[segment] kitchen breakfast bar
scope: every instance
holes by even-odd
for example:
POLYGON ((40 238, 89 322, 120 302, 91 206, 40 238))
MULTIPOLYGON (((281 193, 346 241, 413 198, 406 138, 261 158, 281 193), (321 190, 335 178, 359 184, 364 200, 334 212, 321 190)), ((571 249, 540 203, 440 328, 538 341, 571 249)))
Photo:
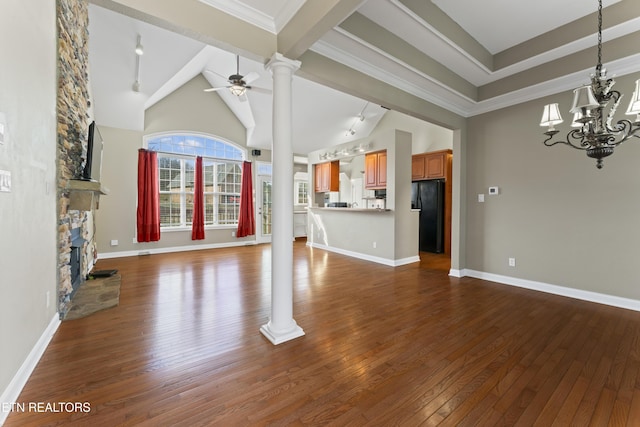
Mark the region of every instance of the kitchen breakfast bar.
POLYGON ((390 266, 398 266, 419 261, 418 234, 419 212, 411 209, 411 133, 396 129, 389 129, 373 134, 367 138, 335 146, 332 152, 320 151, 309 153, 309 187, 314 189, 313 198, 307 210, 307 245, 390 266))
POLYGON ((307 244, 312 247, 319 248, 391 266, 396 266, 419 261, 417 235, 415 231, 418 226, 418 211, 412 211, 408 206, 402 210, 401 219, 396 210, 386 209, 312 207, 308 208, 308 229, 307 244))

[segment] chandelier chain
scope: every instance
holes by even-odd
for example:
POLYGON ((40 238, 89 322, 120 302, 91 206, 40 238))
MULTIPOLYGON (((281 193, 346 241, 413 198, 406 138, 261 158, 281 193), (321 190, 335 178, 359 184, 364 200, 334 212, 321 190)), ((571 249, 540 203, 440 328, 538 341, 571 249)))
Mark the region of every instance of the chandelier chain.
POLYGON ((596 75, 599 76, 601 71, 602 65, 602 0, 599 0, 598 15, 598 59, 596 69, 596 75))

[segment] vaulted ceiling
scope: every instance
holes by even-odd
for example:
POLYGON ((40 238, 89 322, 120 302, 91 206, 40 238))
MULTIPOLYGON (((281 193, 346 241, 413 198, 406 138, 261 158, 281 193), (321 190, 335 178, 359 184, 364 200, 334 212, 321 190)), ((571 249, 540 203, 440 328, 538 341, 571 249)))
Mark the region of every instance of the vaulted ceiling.
MULTIPOLYGON (((373 128, 385 111, 381 106, 436 124, 450 126, 450 117, 467 117, 566 90, 587 82, 597 60, 597 0, 590 0, 324 0, 91 0, 90 19, 90 55, 96 117, 105 125, 140 129, 145 109, 201 72, 213 87, 226 84, 224 77, 236 72, 235 55, 240 55, 240 75, 255 71, 261 76, 251 84, 270 89, 272 80, 264 65, 276 51, 302 64, 294 80, 294 150, 303 153, 363 136, 373 128), (135 56, 133 50, 139 34, 146 49, 141 61, 141 93, 133 93, 135 56), (360 112, 368 119, 353 137, 346 133, 360 112)), ((640 2, 636 0, 603 0, 603 63, 610 73, 621 75, 640 71, 640 2)), ((224 91, 216 91, 248 128, 248 145, 269 148, 271 140, 271 95, 250 91, 247 103, 224 91)), ((618 88, 629 93, 634 88, 618 88)))

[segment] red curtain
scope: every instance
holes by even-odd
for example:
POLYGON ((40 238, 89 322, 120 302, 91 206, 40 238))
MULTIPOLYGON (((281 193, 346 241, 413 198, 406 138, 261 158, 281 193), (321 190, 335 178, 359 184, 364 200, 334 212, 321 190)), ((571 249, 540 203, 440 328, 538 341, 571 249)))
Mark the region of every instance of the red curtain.
POLYGON ((237 235, 237 237, 243 237, 255 234, 255 223, 253 203, 252 172, 251 162, 246 161, 243 163, 242 174, 242 178, 240 207, 237 235))
POLYGON ((140 148, 138 158, 138 193, 137 216, 137 242, 147 242, 160 240, 160 220, 159 197, 158 166, 157 153, 140 148))
POLYGON ((204 219, 203 169, 202 157, 198 156, 196 159, 195 172, 193 213, 192 224, 192 240, 201 240, 205 238, 204 219))

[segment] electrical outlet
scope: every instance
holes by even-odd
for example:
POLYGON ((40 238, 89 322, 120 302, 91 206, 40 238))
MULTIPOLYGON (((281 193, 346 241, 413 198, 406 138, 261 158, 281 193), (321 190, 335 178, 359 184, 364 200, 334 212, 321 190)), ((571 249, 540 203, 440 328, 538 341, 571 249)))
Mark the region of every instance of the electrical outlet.
POLYGON ((483 203, 485 200, 485 195, 481 193, 482 194, 478 194, 478 202, 483 203))
POLYGON ((509 258, 508 261, 508 265, 511 267, 515 267, 516 265, 516 259, 514 258, 509 258))
POLYGON ((136 237, 133 237, 132 242, 132 243, 136 244, 137 242, 138 244, 137 239, 136 237))
POLYGON ((373 244, 373 248, 377 248, 377 242, 374 241, 373 244))
POLYGON ((46 294, 46 307, 49 308, 50 304, 50 291, 47 291, 46 294))
POLYGON ((232 231, 231 236, 234 237, 236 236, 236 232, 234 231, 232 231))
POLYGON ((119 240, 113 239, 110 241, 110 245, 113 246, 118 246, 119 242, 117 241, 119 240))

